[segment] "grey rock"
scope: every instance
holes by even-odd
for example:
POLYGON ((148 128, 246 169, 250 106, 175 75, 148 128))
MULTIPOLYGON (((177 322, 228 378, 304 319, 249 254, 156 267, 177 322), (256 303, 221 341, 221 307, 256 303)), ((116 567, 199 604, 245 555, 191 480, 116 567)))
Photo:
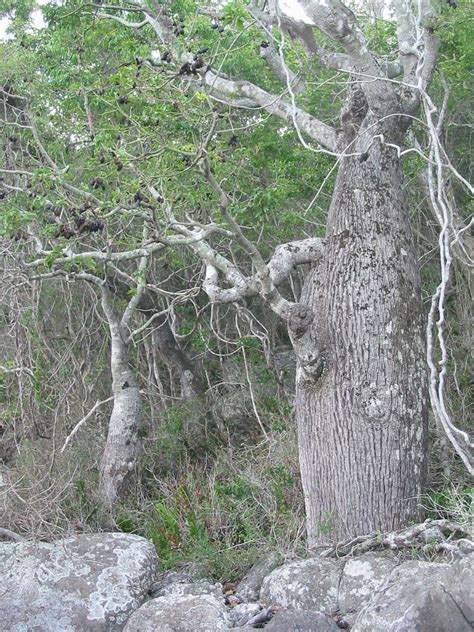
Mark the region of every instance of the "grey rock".
POLYGON ((264 607, 246 623, 247 626, 256 627, 260 627, 268 622, 272 618, 273 614, 273 609, 264 607))
POLYGON ((191 582, 186 583, 182 582, 170 583, 158 590, 154 586, 153 595, 155 597, 170 596, 180 596, 187 595, 191 596, 208 595, 213 595, 218 599, 223 597, 223 589, 222 584, 218 583, 212 584, 206 581, 191 582))
POLYGON ((313 611, 299 610, 301 611, 283 611, 277 612, 271 620, 265 627, 265 631, 272 632, 340 632, 340 629, 335 622, 328 617, 320 613, 313 611))
POLYGON ((166 571, 158 576, 149 594, 153 597, 163 596, 165 594, 168 587, 177 584, 188 584, 193 582, 192 577, 188 574, 175 571, 166 571))
POLYGON ((301 561, 293 562, 276 569, 264 579, 260 595, 260 599, 265 602, 279 605, 289 608, 329 612, 337 609, 338 589, 343 564, 339 561, 321 558, 312 558, 301 561))
POLYGON ((256 563, 243 578, 236 588, 236 592, 243 601, 255 601, 258 599, 260 591, 264 578, 279 565, 281 557, 276 553, 275 553, 256 563))
POLYGON ((349 559, 345 562, 339 587, 338 602, 339 609, 348 623, 352 625, 358 612, 373 598, 374 594, 381 586, 399 562, 394 557, 383 556, 372 553, 368 553, 362 556, 349 559))
POLYGON ((446 538, 441 530, 438 526, 434 526, 427 529, 422 532, 421 537, 426 544, 436 542, 443 542, 446 538))
POLYGON ((250 620, 260 612, 261 608, 259 604, 253 603, 252 604, 242 603, 229 610, 228 617, 231 624, 233 628, 243 626, 250 620))
POLYGON ((129 616, 146 598, 158 571, 158 560, 154 546, 145 539, 135 535, 116 533, 83 535, 50 543, 38 542, 0 543, 0 575, 1 579, 0 620, 1 629, 11 632, 55 632, 106 631, 120 630, 129 616))
POLYGON ((474 630, 474 553, 459 560, 454 563, 441 581, 444 592, 448 594, 455 603, 474 630))
POLYGON ((468 618, 471 606, 463 601, 472 593, 472 586, 466 589, 461 583, 465 579, 472 578, 472 570, 467 566, 468 561, 452 568, 447 564, 418 561, 410 561, 402 564, 392 572, 381 589, 359 614, 353 628, 353 632, 372 632, 377 629, 386 632, 469 632, 474 628, 468 618), (459 576, 455 576, 457 570, 459 576))
POLYGON ((227 616, 223 599, 218 599, 212 595, 191 596, 187 595, 178 596, 174 595, 153 599, 142 606, 130 617, 122 632, 219 632, 229 629, 230 625, 227 616))

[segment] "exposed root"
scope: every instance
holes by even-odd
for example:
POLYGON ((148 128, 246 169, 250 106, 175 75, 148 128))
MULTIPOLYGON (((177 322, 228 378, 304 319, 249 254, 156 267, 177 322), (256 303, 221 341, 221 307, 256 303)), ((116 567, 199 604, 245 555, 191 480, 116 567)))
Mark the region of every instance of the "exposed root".
POLYGON ((347 556, 353 556, 360 555, 369 551, 387 549, 394 551, 400 551, 406 549, 416 549, 428 553, 450 553, 453 557, 466 555, 474 551, 474 541, 470 539, 469 534, 462 526, 446 519, 428 520, 423 523, 411 526, 405 529, 384 534, 373 534, 361 536, 339 543, 329 548, 325 548, 318 554, 322 557, 330 557, 343 558, 347 556))

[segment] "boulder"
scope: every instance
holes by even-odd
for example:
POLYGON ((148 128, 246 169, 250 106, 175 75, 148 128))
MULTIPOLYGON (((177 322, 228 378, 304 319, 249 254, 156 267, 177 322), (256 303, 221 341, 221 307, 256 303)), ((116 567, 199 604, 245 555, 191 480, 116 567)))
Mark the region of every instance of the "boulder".
POLYGON ((141 605, 156 578, 159 563, 154 546, 144 538, 135 535, 118 533, 104 533, 91 535, 82 535, 50 543, 40 542, 0 543, 0 576, 2 580, 0 606, 0 618, 2 629, 12 632, 25 632, 32 629, 41 632, 57 632, 106 631, 121 630, 129 615, 141 605))
POLYGON ((150 596, 155 597, 164 596, 169 587, 178 584, 188 584, 193 582, 192 577, 185 573, 170 570, 159 574, 150 591, 150 596))
POLYGON ((343 616, 345 621, 352 625, 358 612, 372 599, 374 594, 382 585, 388 576, 399 563, 394 557, 371 553, 367 553, 362 556, 348 559, 344 565, 338 593, 338 607, 343 616))
POLYGON ((218 599, 213 595, 202 595, 198 596, 186 595, 179 596, 171 595, 153 599, 142 606, 130 617, 123 630, 125 632, 219 632, 229 629, 230 625, 227 616, 223 599, 218 599))
POLYGON ((212 583, 202 580, 200 581, 195 581, 183 582, 181 581, 169 583, 161 588, 157 590, 155 585, 153 592, 153 597, 176 596, 180 596, 187 595, 191 596, 208 595, 212 595, 219 599, 223 598, 223 588, 221 583, 212 583))
POLYGON ((465 618, 474 630, 474 553, 456 561, 442 579, 441 582, 444 592, 448 594, 460 610, 465 618))
POLYGON ((243 603, 237 605, 229 610, 228 616, 230 624, 233 628, 242 627, 246 625, 252 618, 259 614, 261 608, 259 604, 253 603, 251 604, 247 603, 243 603))
POLYGON ((298 611, 281 611, 277 612, 264 629, 269 632, 340 632, 340 629, 335 622, 328 617, 320 613, 313 611, 300 610, 298 611))
POLYGON ((392 572, 382 587, 362 610, 355 621, 353 632, 373 632, 373 630, 383 630, 387 632, 470 632, 473 628, 472 604, 473 600, 473 574, 472 567, 474 560, 472 556, 470 560, 462 560, 451 566, 447 564, 418 561, 404 562, 392 572), (465 587, 466 580, 472 582, 465 587))
POLYGON ((236 594, 244 601, 250 602, 258 600, 260 591, 264 578, 280 564, 280 556, 275 553, 256 563, 248 572, 236 587, 236 594))
POLYGON ((343 567, 342 563, 336 560, 320 558, 312 558, 290 563, 276 569, 264 579, 259 598, 264 602, 278 605, 288 608, 327 612, 335 611, 338 607, 338 588, 343 567))

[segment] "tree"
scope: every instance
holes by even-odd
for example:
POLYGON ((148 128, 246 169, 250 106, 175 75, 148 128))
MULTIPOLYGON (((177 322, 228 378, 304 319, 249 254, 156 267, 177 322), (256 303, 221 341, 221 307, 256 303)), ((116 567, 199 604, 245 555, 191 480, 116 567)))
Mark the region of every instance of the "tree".
MULTIPOLYGON (((197 19, 186 3, 175 5, 179 15, 172 15, 169 5, 125 0, 117 4, 68 2, 55 16, 66 25, 87 19, 117 26, 118 43, 125 44, 136 35, 145 53, 135 58, 134 91, 144 68, 149 72, 147 106, 156 102, 155 88, 166 103, 170 82, 178 81, 182 93, 205 107, 208 121, 172 101, 168 109, 178 108, 185 121, 183 138, 193 139, 190 147, 178 148, 167 136, 168 151, 180 154, 186 166, 180 184, 189 176, 220 213, 220 219, 194 219, 165 186, 158 192, 153 182, 153 160, 142 159, 153 152, 141 131, 136 149, 132 134, 124 129, 127 120, 140 129, 141 122, 118 106, 112 115, 122 127, 111 154, 118 171, 129 160, 129 178, 142 187, 133 215, 134 248, 114 238, 108 250, 44 250, 26 266, 37 271, 50 262, 53 276, 71 274, 66 266, 98 262, 101 274, 73 270, 73 278, 96 282, 106 298, 109 269, 118 262, 140 260, 135 290, 120 324, 103 298, 113 344, 114 397, 124 398, 123 383, 132 384, 130 373, 125 374, 128 316, 135 311, 149 281, 142 276, 148 260, 165 248, 187 246, 205 266, 202 286, 212 303, 232 303, 258 296, 285 322, 298 361, 296 413, 298 428, 301 474, 305 497, 309 544, 401 527, 421 517, 419 498, 425 481, 428 401, 423 318, 418 265, 402 173, 402 155, 420 148, 407 146, 408 132, 421 106, 432 126, 433 114, 427 92, 435 70, 437 49, 437 18, 431 1, 423 0, 414 8, 403 0, 391 2, 395 20, 386 27, 386 40, 369 45, 370 25, 357 20, 355 13, 340 1, 300 0, 291 14, 277 2, 227 5, 219 17, 206 13, 197 19), (224 108, 269 114, 293 128, 309 157, 332 156, 331 174, 337 172, 324 238, 313 236, 279 246, 268 261, 236 218, 237 198, 214 145, 223 110, 211 104, 224 104, 224 108), (233 69, 219 66, 219 46, 212 38, 233 26, 242 29, 235 37, 261 36, 260 56, 271 72, 260 77, 253 67, 233 69), (326 106, 326 121, 316 115, 309 85, 316 70, 345 84, 339 116, 326 106), (307 265, 301 296, 295 300, 285 298, 284 284, 296 266, 307 265), (233 259, 229 239, 250 264, 246 270, 233 259), (155 41, 153 54, 144 50, 151 33, 155 41), (206 38, 215 46, 209 53, 206 38), (246 69, 252 77, 239 78, 246 69)), ((43 163, 52 171, 61 188, 103 206, 104 200, 76 185, 81 176, 59 167, 42 144, 33 119, 29 123, 43 163)), ((91 141, 97 140, 95 119, 105 114, 97 98, 91 107, 89 92, 82 91, 91 141)), ((125 217, 132 211, 109 196, 110 216, 125 217)), ((134 456, 125 449, 126 456, 112 456, 111 468, 131 467, 134 456)), ((436 138, 428 136, 433 163, 442 164, 436 138)), ((113 415, 109 432, 124 443, 130 433, 122 434, 113 415)), ((119 415, 129 425, 137 415, 132 410, 119 415)), ((128 94, 116 94, 120 107, 130 102, 128 94)), ((431 190, 445 177, 437 173, 431 190)), ((92 186, 100 191, 102 184, 96 178, 92 186)), ((432 204, 443 204, 442 193, 432 204)))

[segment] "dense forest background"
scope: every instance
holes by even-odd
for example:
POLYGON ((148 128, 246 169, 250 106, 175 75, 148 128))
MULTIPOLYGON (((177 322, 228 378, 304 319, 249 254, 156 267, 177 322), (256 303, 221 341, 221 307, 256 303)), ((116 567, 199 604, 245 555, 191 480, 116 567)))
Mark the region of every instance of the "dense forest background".
MULTIPOLYGON (((190 562, 198 573, 229 579, 240 575, 263 549, 304 549, 304 514, 293 413, 295 361, 287 330, 266 304, 251 296, 239 302, 213 303, 202 289, 206 275, 193 230, 212 238, 212 248, 249 276, 253 270, 244 241, 230 241, 227 224, 215 219, 219 198, 201 165, 203 146, 213 175, 227 188, 227 211, 267 262, 280 243, 323 235, 335 177, 335 158, 327 152, 315 152, 285 124, 265 112, 214 100, 193 81, 204 64, 212 64, 232 78, 246 77, 271 93, 281 89, 262 53, 261 34, 240 2, 217 9, 187 0, 177 0, 170 5, 181 47, 192 52, 188 66, 167 60, 164 48, 158 50, 151 27, 135 28, 100 18, 100 3, 69 2, 42 6, 46 28, 29 29, 33 2, 0 2, 0 9, 11 18, 11 38, 0 43, 1 140, 0 175, 0 460, 1 526, 28 537, 48 539, 74 532, 118 529, 152 538, 166 567, 190 562), (110 314, 128 318, 130 362, 142 401, 141 450, 127 494, 110 511, 97 496, 99 470, 112 408, 110 325, 110 314), (158 244, 152 257, 113 259, 105 288, 97 285, 104 253, 135 251, 152 242, 158 244), (66 255, 71 243, 81 258, 66 255), (45 251, 40 270, 34 262, 45 251)), ((472 142, 472 10, 469 1, 460 0, 455 8, 444 2, 434 27, 440 39, 439 64, 429 94, 441 113, 438 132, 453 168, 462 178, 446 178, 446 193, 454 210, 452 223, 463 239, 454 240, 445 307, 444 338, 447 350, 445 400, 455 427, 469 432, 473 409, 472 372, 472 203, 462 179, 470 181, 472 142)), ((424 155, 425 123, 417 116, 409 139, 414 150, 403 155, 403 166, 423 285, 425 318, 441 278, 439 259, 440 225, 429 199, 424 155)), ((472 496, 467 469, 431 415, 429 443, 429 488, 423 500, 427 513, 468 523, 472 496)), ((341 73, 305 60, 298 47, 287 44, 287 62, 306 84, 299 98, 308 112, 333 123, 343 99, 341 73)), ((367 9, 358 18, 373 49, 387 57, 393 48, 394 23, 367 9)), ((299 298, 305 266, 297 268, 283 286, 286 297, 299 298)), ((442 348, 435 343, 434 358, 442 360, 442 348)))

